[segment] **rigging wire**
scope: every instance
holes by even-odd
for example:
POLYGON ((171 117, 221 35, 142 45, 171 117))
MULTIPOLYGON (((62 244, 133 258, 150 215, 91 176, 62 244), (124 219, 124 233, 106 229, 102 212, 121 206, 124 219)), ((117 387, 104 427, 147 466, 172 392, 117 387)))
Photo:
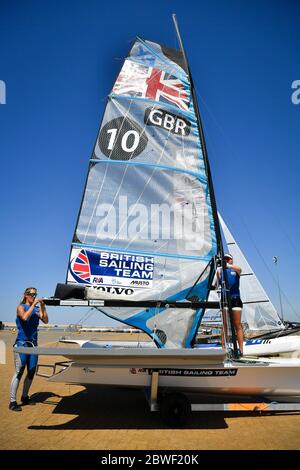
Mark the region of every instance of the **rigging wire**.
POLYGON ((94 312, 95 314, 95 308, 93 307, 91 308, 78 320, 78 324, 83 324, 83 321, 86 321, 94 312))
MULTIPOLYGON (((231 143, 226 134, 223 128, 218 121, 208 105, 204 99, 197 90, 197 94, 203 105, 206 109, 207 112, 213 121, 223 137, 226 144, 231 153, 237 157, 237 154, 234 147, 231 143)), ((268 271, 272 278, 275 284, 279 284, 264 259, 255 242, 251 236, 248 228, 245 223, 244 218, 240 217, 243 221, 245 227, 247 231, 248 235, 252 242, 256 250, 264 265, 268 271)), ((294 315, 299 319, 299 315, 293 307, 284 291, 280 287, 280 292, 281 292, 286 302, 289 306, 294 315)), ((300 257, 300 254, 295 245, 289 236, 287 232, 283 228, 281 223, 280 225, 283 232, 293 248, 296 254, 300 257)), ((207 139, 213 142, 210 138, 208 131, 207 134, 207 139)), ((281 314, 281 319, 283 319, 283 314, 281 314)), ((280 297, 280 301, 282 301, 281 296, 280 297)), ((280 307, 282 311, 282 304, 280 307)))
MULTIPOLYGON (((197 95, 203 104, 212 119, 222 135, 227 146, 231 153, 237 157, 237 154, 234 147, 231 142, 228 138, 223 128, 218 121, 208 105, 202 96, 199 92, 195 86, 196 92, 197 90, 197 95)), ((275 284, 277 284, 277 281, 264 259, 255 242, 243 218, 240 215, 240 219, 241 219, 245 227, 249 237, 251 240, 256 250, 264 265, 268 271, 272 278, 275 284)), ((299 318, 299 315, 293 307, 284 291, 283 291, 281 287, 281 291, 285 300, 296 317, 299 318)), ((283 229, 282 224, 280 224, 284 233, 297 255, 300 257, 300 254, 295 245, 289 236, 287 232, 283 229)), ((209 135, 208 131, 207 133, 208 137, 209 135)))
POLYGON ((282 231, 286 237, 290 244, 293 250, 299 257, 300 259, 300 253, 296 245, 291 238, 285 229, 283 225, 280 220, 276 217, 275 218, 282 231))
MULTIPOLYGON (((216 126, 219 130, 222 135, 227 146, 231 153, 237 157, 238 157, 234 147, 231 142, 228 138, 223 128, 220 124, 211 110, 207 103, 199 92, 195 86, 195 88, 197 91, 197 95, 203 104, 212 120, 213 120, 216 126)), ((240 219, 242 220, 245 227, 247 231, 248 235, 252 242, 256 250, 264 265, 268 271, 271 277, 275 284, 277 284, 277 281, 264 259, 255 242, 251 235, 249 230, 243 218, 240 215, 240 219)), ((284 291, 283 291, 281 287, 281 292, 285 300, 296 317, 299 318, 299 315, 293 307, 284 291)), ((300 257, 300 254, 295 245, 289 236, 287 232, 283 229, 282 224, 280 224, 284 233, 297 255, 300 257)), ((210 140, 209 133, 210 132, 206 132, 208 140, 210 140)))
MULTIPOLYGON (((203 105, 203 106, 206 110, 208 114, 221 134, 232 156, 233 154, 237 160, 240 158, 236 151, 235 147, 227 136, 226 133, 221 125, 216 118, 213 112, 201 94, 198 90, 198 89, 199 88, 194 85, 195 90, 199 99, 203 105)), ((205 129, 206 136, 210 141, 207 125, 202 123, 202 124, 205 129)))
MULTIPOLYGON (((276 278, 269 267, 264 258, 251 234, 249 229, 243 217, 240 214, 240 219, 242 222, 251 241, 256 251, 260 258, 275 284, 277 285, 277 281, 276 278)), ((281 290, 282 294, 285 300, 291 309, 295 316, 299 318, 299 315, 294 308, 290 302, 287 296, 283 290, 282 288, 281 290)))
POLYGON ((273 261, 276 267, 277 281, 279 295, 280 309, 281 314, 280 316, 283 323, 284 321, 283 310, 282 305, 282 301, 281 290, 279 278, 278 265, 278 258, 277 256, 273 256, 273 261))
POLYGON ((196 280, 192 286, 189 290, 185 297, 186 297, 187 300, 193 290, 200 280, 204 273, 207 269, 210 264, 211 266, 212 260, 210 260, 206 265, 196 280))

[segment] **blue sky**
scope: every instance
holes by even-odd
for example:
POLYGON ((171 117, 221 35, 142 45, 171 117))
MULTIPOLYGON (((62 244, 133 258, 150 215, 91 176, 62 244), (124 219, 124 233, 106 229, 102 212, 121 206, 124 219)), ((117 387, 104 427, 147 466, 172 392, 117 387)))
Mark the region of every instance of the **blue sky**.
MULTIPOLYGON (((0 79, 6 83, 6 104, 0 104, 0 149, 2 170, 1 199, 2 290, 0 320, 13 321, 19 297, 26 286, 35 285, 43 296, 53 295, 56 283, 64 281, 70 244, 82 194, 88 163, 108 94, 135 35, 177 48, 171 13, 176 11, 198 95, 218 206, 238 242, 275 304, 279 306, 275 267, 271 261, 274 254, 279 257, 278 272, 281 286, 288 300, 283 297, 285 318, 300 320, 298 277, 300 225, 299 216, 299 158, 300 106, 292 103, 292 81, 300 80, 299 31, 300 2, 290 0, 217 0, 188 2, 157 0, 150 2, 116 0, 112 3, 93 0, 53 1, 16 1, 0 0, 0 79)), ((50 308, 50 323, 76 323, 87 311, 82 309, 58 309, 50 308)), ((95 314, 86 321, 92 324, 113 324, 111 319, 95 314)))

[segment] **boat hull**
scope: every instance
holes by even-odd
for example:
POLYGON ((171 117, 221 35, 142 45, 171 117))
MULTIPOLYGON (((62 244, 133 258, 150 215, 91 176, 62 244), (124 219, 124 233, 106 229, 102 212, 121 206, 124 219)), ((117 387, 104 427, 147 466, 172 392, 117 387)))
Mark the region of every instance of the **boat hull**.
POLYGON ((289 335, 276 338, 266 339, 250 339, 244 342, 244 355, 263 356, 267 356, 284 354, 297 355, 300 357, 300 336, 293 336, 289 335))
POLYGON ((66 348, 20 347, 16 351, 26 354, 44 356, 64 356, 68 362, 56 363, 60 370, 55 367, 52 375, 48 377, 50 381, 78 384, 96 384, 104 386, 115 386, 145 388, 151 385, 153 372, 158 372, 158 387, 163 388, 201 393, 258 396, 300 396, 300 359, 277 358, 273 359, 233 360, 228 357, 225 351, 219 348, 202 349, 110 348, 66 348))
MULTIPOLYGON (((211 364, 203 364, 199 367, 178 367, 155 369, 159 371, 158 384, 159 388, 201 393, 234 395, 263 396, 300 396, 300 362, 282 360, 282 363, 239 362, 211 364)), ((150 386, 153 369, 148 367, 106 367, 102 364, 93 363, 69 362, 62 371, 50 377, 49 381, 77 384, 95 384, 103 386, 109 386, 143 388, 150 386)))

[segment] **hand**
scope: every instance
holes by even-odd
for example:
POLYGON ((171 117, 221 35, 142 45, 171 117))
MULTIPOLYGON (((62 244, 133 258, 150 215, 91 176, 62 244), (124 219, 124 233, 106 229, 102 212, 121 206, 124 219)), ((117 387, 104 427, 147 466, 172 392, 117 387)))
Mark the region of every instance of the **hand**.
POLYGON ((33 302, 34 307, 35 306, 39 303, 41 303, 42 299, 37 299, 39 298, 35 299, 33 302))

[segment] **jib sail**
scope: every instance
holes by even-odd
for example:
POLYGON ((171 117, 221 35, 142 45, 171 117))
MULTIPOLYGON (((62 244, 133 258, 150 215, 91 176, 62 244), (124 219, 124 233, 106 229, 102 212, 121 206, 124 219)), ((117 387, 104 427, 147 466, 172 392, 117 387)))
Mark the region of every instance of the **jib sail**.
POLYGON ((284 329, 284 325, 279 316, 274 306, 252 269, 232 235, 222 218, 219 214, 220 222, 228 248, 234 259, 235 263, 242 268, 241 281, 240 283, 241 297, 243 301, 243 308, 242 321, 244 325, 245 335, 249 337, 259 333, 264 333, 284 329))
POLYGON ((123 322, 142 329, 151 336, 159 347, 190 347, 201 319, 202 310, 185 309, 169 308, 122 308, 122 300, 183 300, 187 299, 206 300, 212 275, 211 261, 217 251, 209 188, 189 78, 183 55, 180 51, 137 38, 123 66, 110 94, 89 166, 87 179, 70 255, 67 283, 86 285, 86 299, 120 299, 120 308, 106 308, 101 311, 123 322))

